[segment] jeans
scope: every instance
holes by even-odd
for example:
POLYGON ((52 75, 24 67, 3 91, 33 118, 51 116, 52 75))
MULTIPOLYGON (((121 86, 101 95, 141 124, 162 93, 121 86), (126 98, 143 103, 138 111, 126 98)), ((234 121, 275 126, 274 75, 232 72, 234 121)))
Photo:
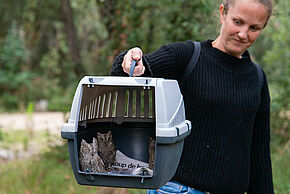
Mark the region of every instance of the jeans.
POLYGON ((206 194, 206 193, 195 189, 188 186, 187 186, 175 181, 169 181, 169 182, 160 188, 156 190, 147 190, 147 194, 164 194, 177 193, 194 194, 206 194))

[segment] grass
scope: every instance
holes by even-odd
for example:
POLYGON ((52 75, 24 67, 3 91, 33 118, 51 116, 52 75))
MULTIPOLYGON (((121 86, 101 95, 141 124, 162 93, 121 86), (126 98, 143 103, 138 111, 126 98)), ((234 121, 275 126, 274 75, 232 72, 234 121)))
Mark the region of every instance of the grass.
MULTIPOLYGON (((2 165, 0 160, 0 194, 16 194, 23 193, 28 194, 33 193, 51 193, 55 194, 62 193, 60 194, 73 193, 98 193, 101 187, 89 186, 84 186, 78 185, 75 179, 70 165, 70 161, 68 155, 66 141, 62 146, 47 146, 42 153, 25 160, 18 160, 2 165)), ((290 156, 290 141, 286 142, 282 144, 276 141, 272 142, 272 161, 275 193, 284 194, 290 193, 290 186, 289 182, 290 178, 290 170, 289 166, 290 156)), ((12 150, 13 148, 12 144, 16 144, 23 141, 28 138, 24 131, 17 131, 1 132, 0 148, 7 147, 12 150), (15 142, 15 137, 18 141, 15 142)), ((55 138, 44 133, 36 133, 34 138, 28 142, 29 145, 33 141, 44 144, 45 142, 49 142, 46 138, 55 138)), ((128 189, 127 192, 133 194, 145 194, 147 190, 128 189)), ((113 193, 117 194, 119 190, 115 190, 113 193)))
POLYGON ((55 135, 51 135, 48 131, 34 131, 32 136, 29 132, 24 130, 1 130, 1 127, 0 129, 0 137, 1 135, 0 142, 0 148, 12 151, 12 152, 16 153, 22 150, 26 150, 34 145, 38 145, 38 149, 40 148, 45 149, 49 143, 54 142, 58 139, 59 139, 59 137, 55 135))
POLYGON ((271 153, 273 172, 273 178, 275 193, 280 194, 289 194, 290 192, 290 162, 289 164, 290 158, 290 140, 287 141, 287 142, 283 144, 279 144, 275 142, 272 143, 272 155, 271 153))

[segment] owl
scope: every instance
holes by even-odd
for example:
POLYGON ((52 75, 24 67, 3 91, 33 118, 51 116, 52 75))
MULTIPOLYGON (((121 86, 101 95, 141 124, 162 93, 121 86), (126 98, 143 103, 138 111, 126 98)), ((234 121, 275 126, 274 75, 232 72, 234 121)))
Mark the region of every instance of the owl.
POLYGON ((154 169, 155 153, 155 139, 151 138, 149 138, 149 167, 152 171, 154 169))
POLYGON ((82 171, 89 171, 90 173, 91 169, 91 165, 90 162, 91 164, 92 152, 92 145, 91 145, 88 143, 83 139, 82 139, 80 148, 79 157, 80 155, 79 159, 80 165, 82 171))
POLYGON ((91 168, 92 172, 103 173, 107 173, 107 169, 106 171, 103 161, 98 154, 98 143, 96 138, 94 136, 93 138, 93 143, 91 144, 92 146, 92 157, 90 163, 91 161, 91 168))
POLYGON ((98 153, 99 155, 102 159, 104 163, 106 169, 108 169, 116 160, 116 151, 112 136, 112 132, 110 131, 106 132, 108 133, 102 134, 99 132, 97 132, 98 149, 98 153))
POLYGON ((107 172, 104 166, 104 164, 102 160, 99 156, 97 151, 98 147, 97 139, 95 138, 93 138, 93 143, 89 144, 83 138, 81 142, 80 153, 80 160, 79 158, 81 169, 82 171, 89 172, 105 173, 107 172))

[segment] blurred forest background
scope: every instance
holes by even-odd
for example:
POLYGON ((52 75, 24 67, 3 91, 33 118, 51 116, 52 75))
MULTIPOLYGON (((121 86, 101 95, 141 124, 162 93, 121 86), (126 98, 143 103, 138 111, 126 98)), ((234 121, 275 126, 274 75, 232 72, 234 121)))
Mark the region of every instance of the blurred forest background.
MULTIPOLYGON (((117 54, 134 46, 140 46, 146 54, 151 52, 163 45, 175 41, 184 41, 189 39, 199 41, 216 38, 219 30, 218 6, 222 1, 202 0, 125 0, 119 1, 113 0, 0 0, 0 112, 33 112, 34 105, 42 99, 48 102, 47 111, 69 111, 72 100, 77 84, 84 75, 109 75, 112 62, 117 54)), ((290 143, 289 136, 290 100, 290 38, 289 34, 290 24, 290 0, 276 0, 274 14, 267 26, 251 49, 252 57, 266 72, 271 94, 272 155, 273 159, 275 186, 277 193, 290 193, 289 178, 290 143)), ((59 155, 53 155, 63 162, 70 159, 62 159, 65 149, 58 148, 59 155)), ((0 127, 0 142, 5 140, 5 136, 0 127)), ((6 179, 0 179, 0 183, 6 179)))

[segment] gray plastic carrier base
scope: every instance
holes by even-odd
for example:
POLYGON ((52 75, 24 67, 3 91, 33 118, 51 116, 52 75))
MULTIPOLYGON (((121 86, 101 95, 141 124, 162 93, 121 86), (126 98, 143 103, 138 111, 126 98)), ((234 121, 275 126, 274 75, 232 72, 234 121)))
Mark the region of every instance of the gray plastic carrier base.
POLYGON ((177 168, 182 151, 184 141, 180 141, 173 144, 158 144, 156 151, 156 161, 164 161, 156 163, 154 170, 154 175, 151 177, 132 175, 124 176, 101 174, 86 174, 77 170, 76 165, 77 167, 74 149, 74 140, 68 140, 68 147, 70 160, 74 175, 78 184, 85 185, 105 186, 112 187, 138 188, 141 189, 158 189, 169 181, 174 175, 177 168), (168 168, 164 168, 165 165, 168 168))

